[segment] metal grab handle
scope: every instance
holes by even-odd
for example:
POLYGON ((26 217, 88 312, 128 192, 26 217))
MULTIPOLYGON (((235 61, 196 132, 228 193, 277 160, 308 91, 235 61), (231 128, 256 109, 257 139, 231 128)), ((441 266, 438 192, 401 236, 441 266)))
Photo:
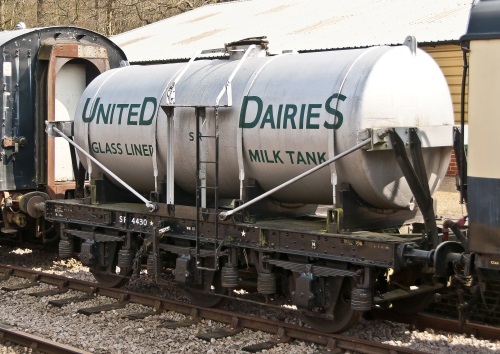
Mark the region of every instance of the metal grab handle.
POLYGON ((46 121, 46 132, 50 135, 54 135, 50 132, 55 132, 61 137, 65 139, 69 143, 76 148, 97 165, 106 172, 114 179, 132 193, 136 196, 143 202, 144 202, 150 212, 155 212, 158 208, 157 204, 150 201, 145 198, 115 174, 107 168, 101 163, 82 148, 60 130, 51 122, 46 121))
POLYGON ((255 198, 243 204, 236 208, 226 212, 221 212, 219 215, 219 219, 223 221, 232 215, 263 199, 289 185, 290 185, 307 176, 330 164, 371 143, 371 138, 368 138, 350 149, 345 151, 305 172, 282 184, 255 198))

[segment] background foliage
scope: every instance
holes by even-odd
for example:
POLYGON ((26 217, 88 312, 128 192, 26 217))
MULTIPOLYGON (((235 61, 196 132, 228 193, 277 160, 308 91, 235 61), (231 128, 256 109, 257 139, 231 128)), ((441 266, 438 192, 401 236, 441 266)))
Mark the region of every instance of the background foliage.
POLYGON ((27 27, 37 27, 59 25, 73 25, 89 29, 109 36, 161 20, 206 4, 224 2, 229 0, 154 0, 148 1, 132 0, 0 0, 0 25, 2 30, 9 30, 14 29, 15 25, 21 21, 25 23, 27 27))

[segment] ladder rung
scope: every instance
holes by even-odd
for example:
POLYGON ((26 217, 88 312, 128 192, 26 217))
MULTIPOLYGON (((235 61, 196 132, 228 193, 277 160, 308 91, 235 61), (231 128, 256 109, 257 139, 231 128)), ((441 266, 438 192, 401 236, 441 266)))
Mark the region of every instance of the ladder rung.
POLYGON ((215 135, 211 136, 213 135, 201 135, 198 137, 203 138, 217 138, 217 136, 215 135))
POLYGON ((204 189, 218 190, 218 187, 204 186, 206 187, 198 187, 199 190, 204 189))

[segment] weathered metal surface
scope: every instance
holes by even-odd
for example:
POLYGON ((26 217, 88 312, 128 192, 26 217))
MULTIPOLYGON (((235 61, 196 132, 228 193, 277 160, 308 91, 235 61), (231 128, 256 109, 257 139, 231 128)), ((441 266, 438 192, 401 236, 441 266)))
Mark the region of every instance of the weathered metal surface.
POLYGON ((55 307, 59 307, 59 308, 69 304, 81 302, 84 302, 94 298, 93 296, 89 295, 85 295, 83 296, 79 296, 54 300, 49 301, 49 304, 55 307))
POLYGON ((93 240, 97 242, 121 242, 125 240, 125 236, 115 236, 97 232, 86 231, 67 229, 63 230, 66 234, 75 236, 83 240, 93 240))
MULTIPOLYGON (((448 87, 439 68, 428 55, 418 50, 415 56, 407 46, 401 46, 276 56, 247 58, 232 83, 233 107, 219 109, 219 130, 220 160, 219 198, 240 199, 240 179, 245 185, 252 179, 265 192, 352 147, 368 137, 369 129, 384 127, 452 126, 453 112, 448 87)), ((160 105, 170 106, 164 93, 185 64, 169 64, 162 66, 136 66, 109 71, 92 82, 85 92, 76 113, 75 126, 75 141, 104 165, 139 192, 148 193, 157 189, 157 185, 165 181, 168 144, 157 144, 156 140, 168 142, 166 115, 160 105)), ((333 204, 333 184, 349 183, 362 200, 374 207, 382 209, 406 209, 411 207, 413 195, 390 151, 357 151, 347 157, 297 182, 292 186, 276 192, 273 197, 281 202, 294 203, 333 204)), ((176 86, 175 105, 214 106, 219 93, 238 64, 238 60, 194 61, 176 86)), ((194 196, 196 183, 195 132, 195 110, 176 107, 174 111, 175 147, 175 184, 189 194, 194 196)), ((429 172, 428 180, 432 191, 437 189, 446 170, 450 148, 439 146, 423 149, 424 161, 429 172)), ((214 185, 215 173, 213 166, 207 166, 207 185, 214 185)), ((207 159, 214 162, 215 146, 207 146, 207 159)), ((206 122, 206 131, 213 131, 213 119, 206 122)), ((97 177, 102 170, 92 165, 92 175, 97 177)), ((212 117, 215 111, 208 107, 205 115, 212 117)), ((80 154, 81 162, 88 168, 86 158, 80 154)), ((225 97, 221 105, 227 104, 225 97)))
POLYGON ((467 193, 467 202, 469 230, 468 235, 469 251, 476 253, 475 264, 476 268, 484 268, 490 271, 490 278, 500 278, 500 166, 497 162, 498 148, 498 132, 500 128, 500 121, 498 117, 498 102, 497 98, 500 93, 498 68, 500 57, 500 36, 498 16, 500 15, 500 3, 496 1, 480 1, 473 7, 467 33, 463 38, 467 45, 466 49, 469 54, 468 78, 464 70, 464 80, 468 79, 469 84, 468 107, 470 116, 475 118, 469 121, 469 143, 467 147, 467 159, 464 168, 467 172, 467 179, 462 177, 463 188, 467 193))
POLYGON ((419 314, 410 317, 393 312, 385 311, 383 312, 374 312, 375 318, 383 319, 397 322, 410 324, 414 328, 421 330, 428 328, 456 333, 465 333, 480 338, 494 340, 498 340, 500 333, 499 327, 483 325, 467 321, 462 329, 460 325, 459 321, 447 318, 434 316, 423 314, 419 314))
MULTIPOLYGON (((365 232, 346 234, 325 233, 325 220, 319 218, 312 220, 282 219, 265 221, 254 224, 240 224, 230 221, 221 223, 219 230, 219 238, 225 238, 224 245, 228 247, 234 246, 270 252, 277 252, 336 260, 356 264, 387 267, 399 267, 397 253, 398 246, 410 242, 420 240, 420 235, 414 238, 403 237, 396 235, 365 232)), ((124 231, 137 231, 152 235, 155 226, 162 222, 166 222, 171 229, 167 234, 178 239, 195 240, 195 224, 192 219, 176 218, 170 218, 164 209, 152 216, 143 205, 129 210, 142 210, 142 212, 124 212, 129 204, 112 204, 104 206, 93 206, 82 204, 77 201, 47 201, 46 218, 50 220, 65 222, 69 220, 93 226, 104 226, 104 223, 98 223, 88 220, 90 214, 96 217, 100 215, 106 215, 108 220, 115 220, 107 225, 110 229, 124 231)), ((214 242, 213 228, 210 219, 201 224, 201 241, 209 244, 214 242)), ((179 254, 193 254, 194 250, 182 247, 160 244, 160 248, 179 254)), ((68 233, 76 236, 81 235, 85 238, 93 232, 69 230, 68 233)), ((109 237, 114 239, 118 236, 107 236, 102 233, 97 233, 98 237, 109 237)), ((203 255, 210 253, 204 251, 203 255)), ((185 215, 191 215, 186 211, 185 215)))
POLYGON ((66 220, 73 220, 77 219, 86 223, 90 225, 103 226, 110 225, 112 222, 112 218, 113 212, 96 208, 90 208, 88 207, 84 208, 77 206, 68 205, 60 204, 59 205, 53 204, 46 204, 46 214, 61 221, 66 220))
POLYGON ((77 310, 77 313, 83 314, 87 316, 89 316, 93 314, 95 314, 106 311, 110 311, 123 308, 129 303, 126 301, 119 301, 117 302, 111 303, 93 307, 85 308, 81 308, 77 310))
POLYGON ((29 283, 24 283, 16 284, 9 286, 4 286, 0 289, 7 292, 11 292, 36 287, 40 285, 38 282, 33 282, 29 283))
POLYGON ((129 314, 125 316, 121 317, 124 318, 126 318, 132 320, 138 320, 143 319, 150 316, 158 315, 158 312, 154 311, 150 311, 146 312, 129 314))
MULTIPOLYGON (((55 284, 65 281, 69 289, 87 292, 99 291, 99 295, 117 299, 127 296, 129 302, 151 307, 163 311, 176 311, 190 316, 194 319, 201 318, 227 323, 233 328, 246 328, 263 331, 281 336, 285 336, 294 339, 312 342, 332 348, 339 348, 353 350, 364 353, 371 353, 375 350, 379 353, 417 353, 413 349, 401 347, 394 347, 386 344, 376 343, 343 335, 333 334, 322 334, 306 328, 260 318, 212 308, 201 308, 188 303, 184 303, 164 298, 160 298, 118 289, 96 288, 96 284, 60 276, 12 266, 0 265, 0 271, 12 270, 13 276, 30 278, 35 274, 39 275, 39 281, 49 284, 55 284)), ((491 333, 495 333, 494 339, 498 338, 498 328, 490 328, 491 333)))
MULTIPOLYGON (((37 189, 41 185, 49 185, 51 196, 62 195, 69 186, 53 183, 47 183, 48 173, 54 169, 54 163, 47 168, 44 162, 48 156, 53 155, 53 151, 47 155, 47 149, 51 149, 51 142, 46 143, 41 122, 54 119, 54 111, 50 109, 55 105, 53 92, 55 75, 62 66, 73 58, 85 59, 78 56, 78 46, 93 46, 105 49, 109 63, 106 68, 118 67, 121 61, 126 59, 124 54, 116 45, 97 33, 74 27, 48 27, 0 32, 0 45, 3 55, 0 62, 3 93, 0 97, 3 124, 1 128, 2 139, 0 173, 0 190, 20 191, 37 189), (47 46, 48 41, 58 47, 52 52, 52 46, 47 46), (73 46, 77 51, 67 49, 73 46)), ((92 54, 93 66, 99 59, 94 59, 96 54, 92 54)))
POLYGON ((217 340, 218 339, 224 338, 236 335, 242 331, 242 329, 224 329, 216 331, 203 333, 202 333, 196 336, 198 338, 209 342, 213 339, 217 340))
POLYGON ((63 288, 61 289, 50 289, 45 291, 29 293, 28 295, 36 297, 42 297, 51 296, 64 293, 68 291, 68 289, 63 288))
POLYGON ((186 327, 190 327, 198 322, 199 321, 195 320, 187 319, 189 320, 181 321, 171 321, 169 320, 165 321, 164 320, 160 326, 168 329, 182 328, 186 327))
POLYGON ((252 353, 258 353, 262 351, 271 349, 277 346, 281 342, 275 341, 268 341, 264 342, 258 343, 252 345, 241 348, 242 351, 252 353))
MULTIPOLYGON (((348 48, 386 44, 401 44, 405 35, 414 35, 419 42, 437 42, 458 41, 466 29, 469 16, 470 1, 444 0, 437 2, 432 0, 403 2, 395 0, 386 1, 364 0, 354 3, 337 0, 316 0, 313 7, 308 0, 293 1, 281 0, 268 1, 264 0, 255 0, 204 6, 152 24, 111 37, 124 50, 131 61, 158 61, 190 58, 192 54, 201 49, 220 48, 224 43, 263 34, 267 35, 270 41, 269 50, 275 55, 287 50, 305 51, 310 50, 348 48)), ((221 55, 216 52, 206 54, 212 56, 221 55)))
POLYGON ((90 352, 80 349, 64 344, 55 342, 48 339, 37 336, 6 326, 0 324, 0 339, 30 348, 37 352, 52 354, 90 354, 90 352))

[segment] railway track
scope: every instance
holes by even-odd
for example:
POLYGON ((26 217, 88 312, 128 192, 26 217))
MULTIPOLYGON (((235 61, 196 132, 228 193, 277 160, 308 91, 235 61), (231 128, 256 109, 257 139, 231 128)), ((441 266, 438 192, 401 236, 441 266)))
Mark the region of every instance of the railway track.
POLYGON ((1 281, 14 277, 29 279, 29 283, 21 283, 2 288, 5 291, 15 291, 37 286, 42 283, 51 285, 53 289, 40 292, 34 291, 33 295, 40 297, 61 294, 74 289, 82 294, 70 299, 61 299, 50 302, 54 306, 62 306, 66 303, 72 303, 98 296, 110 299, 107 303, 97 307, 77 309, 79 313, 89 315, 103 311, 107 311, 123 307, 131 303, 147 306, 151 309, 146 312, 129 315, 130 320, 140 319, 166 311, 174 311, 188 316, 188 320, 172 322, 167 326, 174 328, 189 326, 202 319, 214 321, 226 324, 225 329, 199 334, 198 338, 210 341, 237 334, 243 329, 259 330, 273 335, 272 339, 240 349, 247 352, 256 352, 274 347, 278 344, 295 340, 315 343, 322 346, 327 353, 349 351, 359 353, 420 353, 412 349, 403 347, 398 347, 344 335, 322 334, 303 327, 213 308, 203 308, 187 303, 141 294, 120 289, 98 287, 97 284, 45 273, 24 268, 5 265, 0 265, 1 281))
POLYGON ((0 340, 11 342, 26 347, 38 352, 53 354, 91 354, 90 352, 83 350, 64 344, 60 343, 28 333, 0 324, 0 340))
POLYGON ((408 324, 412 328, 422 331, 429 328, 435 330, 454 333, 463 333, 480 338, 492 340, 498 340, 500 337, 500 328, 492 326, 484 325, 468 321, 461 327, 458 320, 421 313, 414 315, 410 317, 387 311, 385 312, 375 313, 375 318, 395 322, 408 324))

